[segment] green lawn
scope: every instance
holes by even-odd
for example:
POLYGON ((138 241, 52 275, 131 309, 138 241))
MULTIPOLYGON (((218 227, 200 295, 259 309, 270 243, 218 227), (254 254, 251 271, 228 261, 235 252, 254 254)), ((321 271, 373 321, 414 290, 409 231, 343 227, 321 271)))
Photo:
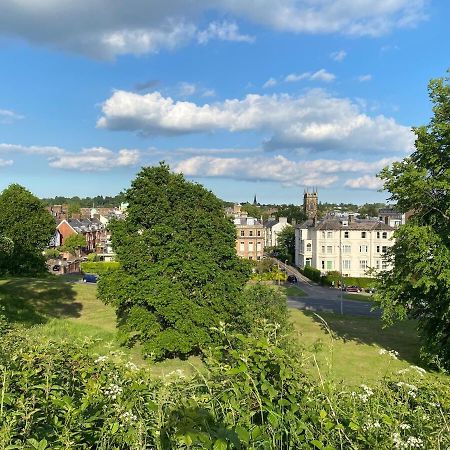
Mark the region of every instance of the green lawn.
POLYGON ((304 297, 308 295, 298 287, 290 285, 292 286, 284 286, 284 292, 286 296, 299 297, 304 297))
POLYGON ((367 302, 368 301, 373 301, 372 295, 363 294, 357 293, 345 293, 343 296, 343 298, 348 300, 363 301, 367 302))
POLYGON ((367 382, 372 382, 386 375, 393 374, 399 370, 410 365, 420 365, 418 340, 414 323, 407 321, 383 330, 380 319, 337 315, 326 313, 317 314, 295 310, 291 310, 291 316, 298 341, 304 352, 303 356, 307 370, 315 376, 319 376, 336 381, 342 381, 346 384, 357 384, 367 382), (380 348, 398 351, 398 359, 393 359, 386 355, 379 355, 380 348))
MULTIPOLYGON (((335 380, 341 380, 350 385, 377 380, 411 364, 419 365, 418 344, 413 322, 408 322, 383 330, 378 319, 343 316, 322 313, 320 317, 312 313, 291 309, 291 316, 295 331, 295 335, 302 349, 299 356, 304 362, 306 370, 313 375, 335 380), (378 353, 380 348, 396 350, 399 354, 399 360, 394 360, 378 353)), ((10 320, 30 327, 30 333, 35 334, 37 339, 44 336, 60 339, 90 338, 97 340, 93 351, 99 354, 105 354, 111 351, 124 352, 124 357, 138 364, 147 364, 140 354, 139 348, 127 349, 120 346, 117 339, 115 314, 112 308, 105 305, 96 298, 96 285, 79 283, 77 278, 51 277, 40 279, 13 278, 0 280, 0 302, 10 320)), ((155 374, 161 375, 177 369, 190 373, 200 368, 202 364, 199 358, 191 358, 186 361, 175 359, 152 365, 155 374)), ((288 295, 300 296, 305 294, 295 287, 282 287, 288 295)))
MULTIPOLYGON (((6 308, 4 312, 11 322, 30 327, 30 333, 36 335, 36 339, 42 336, 57 339, 79 339, 89 338, 96 341, 93 350, 99 354, 106 354, 112 351, 119 354, 124 353, 123 357, 131 360, 138 365, 146 364, 138 347, 130 349, 120 346, 117 338, 116 319, 113 308, 102 303, 96 296, 97 288, 95 284, 85 284, 80 282, 81 277, 77 276, 64 277, 60 276, 51 276, 41 279, 21 278, 0 279, 0 305, 6 308)), ((155 374, 162 375, 176 369, 182 369, 189 374, 201 365, 200 358, 190 358, 186 362, 176 359, 160 363, 154 364, 153 368, 155 374)))

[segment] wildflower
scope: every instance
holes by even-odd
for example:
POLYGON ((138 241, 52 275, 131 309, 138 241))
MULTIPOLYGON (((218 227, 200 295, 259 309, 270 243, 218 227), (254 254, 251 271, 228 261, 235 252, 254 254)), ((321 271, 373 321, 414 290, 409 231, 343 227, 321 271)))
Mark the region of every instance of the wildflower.
POLYGON ((122 413, 120 417, 121 420, 123 424, 130 425, 137 421, 137 416, 135 415, 130 411, 125 411, 127 412, 122 413))
POLYGON ((108 357, 106 356, 100 356, 93 362, 96 364, 102 363, 107 361, 108 359, 108 357))
POLYGON ((364 392, 359 394, 358 395, 362 402, 367 402, 370 396, 371 397, 373 394, 373 390, 366 385, 362 383, 361 388, 362 388, 364 392))
POLYGON ((409 436, 406 442, 409 447, 422 448, 423 448, 423 443, 422 439, 417 437, 411 436, 409 436))
POLYGON ((424 376, 426 374, 426 370, 418 366, 412 365, 409 367, 414 370, 419 374, 422 376, 424 376))
POLYGON ((411 426, 410 425, 405 423, 401 423, 399 426, 399 428, 403 430, 407 430, 411 428, 411 426))
POLYGON ((392 440, 395 448, 399 449, 403 449, 407 448, 407 443, 402 440, 399 433, 393 433, 392 440))
POLYGON ((119 386, 115 384, 110 384, 107 389, 104 390, 105 395, 107 395, 111 397, 111 399, 115 400, 123 391, 123 389, 119 386))
POLYGON ((131 362, 127 362, 125 365, 126 368, 132 371, 134 371, 138 370, 138 368, 135 364, 131 362))
POLYGON ((382 355, 386 354, 392 358, 394 359, 398 359, 398 357, 399 353, 397 351, 393 350, 387 350, 382 348, 379 350, 379 354, 382 355))

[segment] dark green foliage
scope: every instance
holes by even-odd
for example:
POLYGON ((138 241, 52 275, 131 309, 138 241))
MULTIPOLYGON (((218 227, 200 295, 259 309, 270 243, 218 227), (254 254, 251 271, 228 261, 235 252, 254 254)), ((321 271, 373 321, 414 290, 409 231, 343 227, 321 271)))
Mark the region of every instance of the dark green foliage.
POLYGON ((14 242, 9 238, 4 236, 0 236, 0 257, 3 256, 7 256, 12 254, 14 247, 14 242))
POLYGON ((249 325, 249 329, 261 326, 264 322, 268 322, 278 324, 284 333, 288 328, 288 319, 287 298, 277 287, 258 283, 247 285, 242 294, 244 309, 244 323, 249 325))
POLYGON ((383 317, 389 323, 394 320, 409 317, 417 319, 422 340, 424 353, 439 366, 450 370, 450 164, 449 154, 450 148, 450 86, 448 78, 432 80, 429 85, 429 92, 433 107, 434 115, 429 125, 413 129, 416 135, 415 150, 410 156, 382 171, 380 175, 384 182, 384 186, 391 194, 391 199, 397 202, 397 209, 403 212, 413 211, 413 217, 395 233, 396 242, 387 254, 387 258, 394 266, 394 270, 381 274, 378 297, 384 309, 383 317))
POLYGON ((100 275, 103 275, 107 273, 113 272, 118 270, 121 263, 113 261, 109 262, 91 261, 86 262, 81 263, 81 271, 84 273, 88 273, 100 275))
POLYGON ((200 374, 185 379, 176 373, 161 380, 152 377, 150 371, 119 360, 111 354, 100 357, 93 356, 92 342, 55 342, 44 339, 35 340, 26 332, 14 330, 0 335, 0 443, 3 448, 53 450, 80 449, 115 450, 154 449, 279 449, 283 450, 300 449, 359 449, 363 450, 405 448, 444 449, 449 447, 448 419, 450 412, 450 391, 447 379, 438 384, 420 377, 415 367, 395 380, 383 380, 379 386, 362 386, 351 390, 325 382, 313 381, 303 374, 299 349, 293 346, 274 325, 267 324, 256 333, 246 336, 229 332, 225 326, 216 330, 218 344, 205 352, 206 369, 200 374))
POLYGON ((238 258, 235 251, 235 227, 224 215, 221 201, 200 185, 187 182, 182 175, 172 173, 165 164, 159 166, 143 168, 126 194, 126 199, 129 204, 127 220, 111 223, 113 245, 122 266, 113 274, 102 277, 99 286, 99 295, 102 300, 115 306, 120 320, 121 331, 129 343, 139 342, 143 344, 144 352, 158 358, 195 353, 203 346, 211 342, 211 328, 221 321, 231 324, 239 323, 243 305, 239 303, 241 291, 250 274, 250 268, 247 262, 238 258))
POLYGON ((321 281, 321 271, 310 266, 305 266, 301 271, 304 275, 313 281, 320 283, 321 281))
POLYGON ((63 250, 68 252, 74 255, 79 252, 79 250, 87 245, 85 237, 81 234, 72 234, 67 237, 64 241, 63 250))
POLYGON ((287 217, 289 223, 294 223, 292 222, 300 223, 306 220, 306 216, 303 210, 303 206, 299 206, 291 204, 287 205, 281 205, 278 210, 275 214, 275 216, 278 220, 281 217, 287 217))
POLYGON ((331 271, 327 273, 327 275, 322 277, 322 284, 326 285, 331 286, 333 281, 337 286, 338 281, 342 281, 347 286, 354 285, 366 289, 374 286, 376 282, 375 278, 357 277, 341 277, 340 272, 335 271, 331 271))
POLYGON ((52 205, 60 205, 65 204, 69 205, 69 214, 73 214, 79 211, 80 207, 86 208, 90 208, 94 205, 96 207, 112 207, 119 206, 124 200, 124 195, 125 194, 121 193, 115 196, 103 196, 99 195, 94 197, 89 197, 81 198, 77 196, 71 197, 56 196, 52 198, 46 198, 42 199, 45 205, 51 206, 52 205))
POLYGON ((295 258, 295 228, 291 226, 285 226, 279 234, 278 234, 276 251, 278 255, 278 259, 283 261, 288 260, 289 264, 293 262, 295 258))
POLYGON ((28 275, 46 272, 45 259, 42 252, 49 243, 55 231, 56 225, 52 217, 45 209, 41 201, 22 186, 16 184, 12 184, 0 194, 0 235, 10 239, 14 245, 9 255, 0 254, 0 274, 28 275))

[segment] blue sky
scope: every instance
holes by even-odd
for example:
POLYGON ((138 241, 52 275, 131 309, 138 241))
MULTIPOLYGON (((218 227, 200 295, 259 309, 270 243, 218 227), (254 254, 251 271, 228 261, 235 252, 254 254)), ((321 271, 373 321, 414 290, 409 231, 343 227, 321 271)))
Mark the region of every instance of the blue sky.
POLYGON ((164 160, 191 179, 200 182, 226 201, 251 201, 255 192, 262 203, 300 203, 304 187, 318 187, 320 201, 366 202, 385 201, 375 174, 384 166, 411 153, 414 138, 409 127, 427 123, 432 113, 426 90, 429 79, 445 75, 450 63, 450 41, 446 39, 450 17, 450 2, 418 0, 174 0, 131 0, 123 3, 110 0, 3 0, 0 5, 0 190, 16 181, 40 196, 115 194, 128 187, 140 167, 164 160))

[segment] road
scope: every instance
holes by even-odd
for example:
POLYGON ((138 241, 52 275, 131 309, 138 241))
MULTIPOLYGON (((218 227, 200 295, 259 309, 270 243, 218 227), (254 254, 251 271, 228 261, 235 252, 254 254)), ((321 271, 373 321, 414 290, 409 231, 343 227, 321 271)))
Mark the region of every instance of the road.
POLYGON ((381 317, 381 310, 372 311, 373 303, 369 301, 368 302, 343 299, 341 300, 341 291, 337 289, 320 286, 314 283, 304 276, 297 270, 293 267, 278 261, 279 267, 285 269, 288 275, 295 275, 298 281, 297 286, 307 294, 307 297, 288 297, 288 305, 294 308, 318 312, 321 311, 347 315, 371 317, 381 317))

